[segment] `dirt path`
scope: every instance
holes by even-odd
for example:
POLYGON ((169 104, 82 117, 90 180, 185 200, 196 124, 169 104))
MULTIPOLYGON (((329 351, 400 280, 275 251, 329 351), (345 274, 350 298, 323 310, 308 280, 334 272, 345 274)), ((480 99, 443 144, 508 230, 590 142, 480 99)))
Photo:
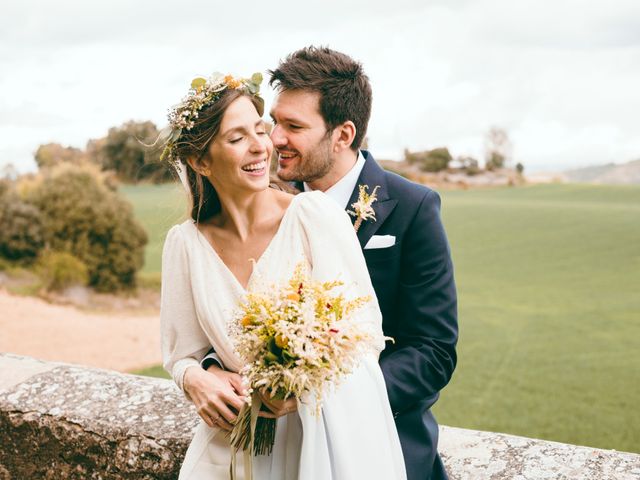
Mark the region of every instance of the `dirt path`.
POLYGON ((125 372, 161 363, 159 315, 106 314, 87 313, 71 306, 52 305, 38 298, 15 296, 0 289, 0 351, 29 356, 47 360, 75 363, 116 370, 125 372))

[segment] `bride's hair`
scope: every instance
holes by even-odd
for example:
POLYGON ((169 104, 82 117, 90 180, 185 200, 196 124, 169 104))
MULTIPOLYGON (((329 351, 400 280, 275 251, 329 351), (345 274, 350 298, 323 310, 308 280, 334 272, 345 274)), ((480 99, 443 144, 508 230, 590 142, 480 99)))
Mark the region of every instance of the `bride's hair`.
POLYGON ((192 128, 183 130, 178 141, 175 145, 175 153, 186 172, 191 198, 191 217, 197 222, 204 221, 219 213, 221 207, 218 195, 215 189, 208 179, 194 170, 185 159, 195 157, 199 162, 207 155, 210 144, 219 132, 223 116, 229 106, 237 99, 242 96, 247 97, 252 102, 261 117, 264 112, 263 103, 256 97, 238 89, 226 89, 220 95, 218 99, 200 110, 192 128))

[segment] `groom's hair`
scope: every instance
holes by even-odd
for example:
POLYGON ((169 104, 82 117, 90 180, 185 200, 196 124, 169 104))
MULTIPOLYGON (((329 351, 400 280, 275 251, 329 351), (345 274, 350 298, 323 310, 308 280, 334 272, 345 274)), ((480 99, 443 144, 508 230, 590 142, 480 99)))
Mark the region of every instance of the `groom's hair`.
POLYGON ((319 106, 320 112, 329 131, 348 120, 352 121, 356 128, 356 134, 350 148, 355 151, 359 149, 365 137, 371 112, 372 92, 368 77, 364 72, 362 65, 347 55, 325 47, 308 46, 287 56, 285 60, 280 62, 277 68, 268 72, 271 76, 269 84, 279 91, 296 90, 315 92, 320 94, 319 106))

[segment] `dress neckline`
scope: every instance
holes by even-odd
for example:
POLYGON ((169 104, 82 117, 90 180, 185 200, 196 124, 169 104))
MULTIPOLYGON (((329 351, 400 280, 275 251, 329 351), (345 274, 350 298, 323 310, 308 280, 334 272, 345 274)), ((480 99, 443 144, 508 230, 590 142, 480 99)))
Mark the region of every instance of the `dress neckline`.
POLYGON ((248 259, 253 262, 253 268, 245 287, 222 259, 209 240, 198 228, 195 222, 191 222, 197 235, 203 237, 207 247, 206 248, 211 252, 214 259, 218 262, 234 284, 244 293, 248 291, 254 276, 257 267, 267 255, 270 251, 276 239, 283 229, 284 224, 288 219, 295 203, 304 194, 296 194, 287 207, 282 217, 275 233, 258 259, 248 259))

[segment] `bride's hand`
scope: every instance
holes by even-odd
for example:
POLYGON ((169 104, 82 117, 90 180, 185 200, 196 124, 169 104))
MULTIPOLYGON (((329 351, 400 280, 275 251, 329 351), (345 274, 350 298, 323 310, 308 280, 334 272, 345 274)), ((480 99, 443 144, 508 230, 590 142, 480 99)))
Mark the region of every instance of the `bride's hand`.
POLYGON ((297 409, 297 401, 295 397, 291 397, 286 400, 281 400, 272 398, 269 391, 263 389, 258 392, 263 403, 271 412, 260 411, 259 416, 270 418, 276 418, 295 412, 297 409))
POLYGON ((207 371, 195 366, 187 369, 183 379, 184 388, 193 402, 199 415, 209 427, 217 426, 229 432, 233 427, 237 414, 245 403, 244 397, 246 393, 241 376, 236 373, 225 371, 212 364, 207 371))

